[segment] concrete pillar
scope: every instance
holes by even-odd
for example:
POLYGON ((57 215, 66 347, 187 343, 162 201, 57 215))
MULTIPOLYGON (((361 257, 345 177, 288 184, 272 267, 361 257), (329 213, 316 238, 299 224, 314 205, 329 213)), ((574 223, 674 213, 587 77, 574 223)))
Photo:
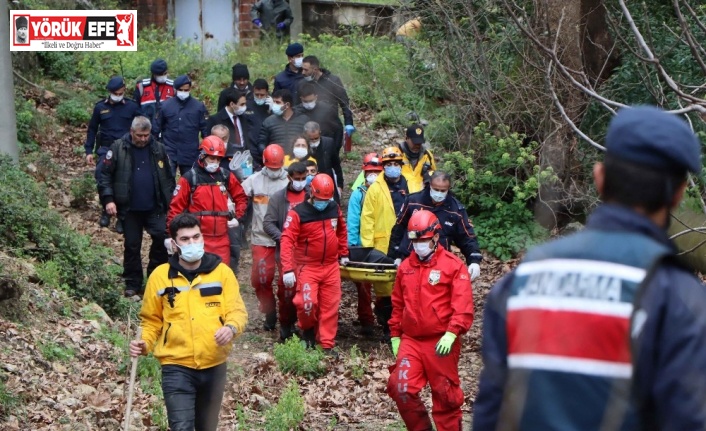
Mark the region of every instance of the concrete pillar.
POLYGON ((4 42, 0 48, 0 94, 8 95, 12 96, 11 100, 4 103, 0 103, 0 153, 7 154, 17 163, 19 160, 19 149, 17 141, 17 133, 16 116, 14 100, 14 89, 12 59, 10 49, 10 25, 9 10, 6 5, 3 6, 4 12, 0 17, 0 41, 4 42))

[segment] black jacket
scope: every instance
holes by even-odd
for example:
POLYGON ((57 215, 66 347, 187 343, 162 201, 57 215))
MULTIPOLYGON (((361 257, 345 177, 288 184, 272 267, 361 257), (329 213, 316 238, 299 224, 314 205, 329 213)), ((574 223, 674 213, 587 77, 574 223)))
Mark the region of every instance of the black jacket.
POLYGON ((254 100, 247 100, 247 109, 244 115, 248 124, 248 141, 249 149, 253 158, 253 163, 258 170, 262 165, 262 152, 259 150, 258 143, 259 134, 265 119, 270 115, 269 111, 269 107, 267 104, 257 105, 254 100))
MULTIPOLYGON (((319 146, 315 149, 312 148, 312 156, 316 159, 318 171, 320 173, 324 173, 335 179, 337 186, 343 188, 343 175, 339 153, 339 148, 335 144, 332 138, 321 136, 321 140, 319 146)), ((334 197, 337 202, 340 202, 340 197, 337 189, 334 189, 334 197)))
POLYGON ((295 106, 295 112, 309 117, 310 121, 314 121, 318 123, 320 127, 322 136, 333 137, 336 143, 341 142, 335 139, 339 138, 342 139, 343 131, 343 125, 338 115, 337 108, 324 101, 318 101, 313 109, 309 110, 305 109, 302 105, 295 106))
POLYGON ((229 131, 229 139, 226 153, 227 157, 232 157, 236 151, 241 151, 249 148, 248 143, 249 125, 245 114, 239 117, 242 131, 241 142, 241 146, 236 148, 235 141, 235 126, 225 108, 223 108, 217 112, 217 113, 210 117, 206 127, 210 136, 212 127, 219 124, 226 126, 229 131))
MULTIPOLYGON (((131 150, 133 146, 129 132, 111 145, 110 150, 106 155, 99 179, 99 194, 106 203, 114 202, 121 213, 129 210, 131 181, 133 171, 131 150)), ((175 186, 175 180, 171 173, 170 165, 165 148, 162 144, 151 137, 149 143, 151 158, 151 165, 157 199, 157 206, 160 211, 167 211, 175 186)))
POLYGON ((441 229, 439 242, 446 250, 450 250, 451 241, 460 249, 468 264, 481 262, 482 258, 474 230, 468 218, 465 208, 458 200, 449 193, 441 205, 436 206, 431 198, 428 184, 422 191, 409 195, 405 203, 399 211, 395 225, 392 230, 388 253, 391 258, 405 258, 412 253, 412 245, 407 236, 407 225, 412 214, 417 210, 424 209, 431 211, 437 216, 441 225, 441 229))
POLYGON ((240 92, 244 92, 246 96, 246 100, 250 101, 254 99, 253 87, 251 83, 248 83, 245 90, 238 90, 234 83, 224 89, 223 89, 219 95, 217 106, 217 111, 222 110, 226 105, 226 97, 229 91, 233 88, 240 92))
MULTIPOLYGON (((318 101, 323 101, 333 106, 338 114, 338 107, 340 106, 344 119, 345 125, 353 125, 353 116, 351 111, 349 98, 341 80, 338 76, 331 74, 331 71, 321 68, 322 76, 317 80, 311 82, 317 86, 318 101)), ((301 103, 298 97, 294 99, 296 104, 301 103)), ((307 81, 301 81, 296 84, 299 86, 307 81)))

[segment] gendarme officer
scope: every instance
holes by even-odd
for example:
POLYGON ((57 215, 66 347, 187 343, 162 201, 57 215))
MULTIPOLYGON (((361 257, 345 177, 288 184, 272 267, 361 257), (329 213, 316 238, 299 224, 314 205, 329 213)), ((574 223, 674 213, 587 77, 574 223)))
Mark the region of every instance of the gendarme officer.
MULTIPOLYGON (((94 107, 92 116, 88 126, 86 141, 84 145, 86 162, 90 165, 95 164, 94 151, 98 157, 95 172, 96 181, 101 168, 104 158, 112 143, 122 137, 129 132, 133 119, 137 116, 141 115, 140 106, 132 100, 125 98, 126 87, 124 79, 120 76, 115 76, 109 80, 106 88, 109 92, 108 97, 97 102, 94 107)), ((110 222, 110 217, 104 210, 99 221, 100 227, 107 227, 110 222)), ((122 224, 118 221, 115 229, 122 233, 122 224)), ((101 207, 105 208, 105 203, 101 201, 101 207)))

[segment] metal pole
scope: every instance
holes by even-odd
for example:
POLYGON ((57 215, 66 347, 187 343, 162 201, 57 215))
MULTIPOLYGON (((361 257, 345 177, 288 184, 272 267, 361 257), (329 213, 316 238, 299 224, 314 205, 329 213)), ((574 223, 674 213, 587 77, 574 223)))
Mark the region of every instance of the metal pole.
POLYGON ((19 160, 19 150, 17 142, 17 135, 16 116, 14 100, 14 89, 12 60, 10 50, 10 25, 9 8, 5 7, 5 13, 0 15, 0 42, 3 46, 0 49, 0 94, 12 95, 13 97, 11 102, 0 103, 0 153, 8 154, 16 164, 19 160))

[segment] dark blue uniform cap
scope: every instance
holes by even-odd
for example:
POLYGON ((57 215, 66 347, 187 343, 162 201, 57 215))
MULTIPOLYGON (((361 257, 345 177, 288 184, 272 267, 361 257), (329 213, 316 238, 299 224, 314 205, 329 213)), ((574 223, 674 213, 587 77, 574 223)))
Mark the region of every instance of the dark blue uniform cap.
POLYGON ((174 80, 174 88, 177 89, 186 84, 190 84, 192 83, 188 75, 181 75, 174 80))
POLYGON ((299 43, 293 43, 289 45, 288 46, 285 52, 288 57, 292 57, 303 53, 304 51, 304 46, 299 43))
POLYGON ((125 83, 124 79, 120 76, 114 76, 109 80, 107 85, 106 88, 108 91, 113 92, 125 87, 125 83))
POLYGON ((158 60, 153 61, 150 67, 151 73, 154 75, 162 75, 166 73, 168 68, 167 63, 165 60, 161 59, 156 59, 158 60))
POLYGON ((676 172, 690 171, 698 175, 701 170, 701 144, 686 122, 675 115, 667 113, 659 108, 647 106, 637 106, 639 107, 621 109, 612 120, 608 128, 606 139, 606 153, 621 159, 665 171, 676 172))

